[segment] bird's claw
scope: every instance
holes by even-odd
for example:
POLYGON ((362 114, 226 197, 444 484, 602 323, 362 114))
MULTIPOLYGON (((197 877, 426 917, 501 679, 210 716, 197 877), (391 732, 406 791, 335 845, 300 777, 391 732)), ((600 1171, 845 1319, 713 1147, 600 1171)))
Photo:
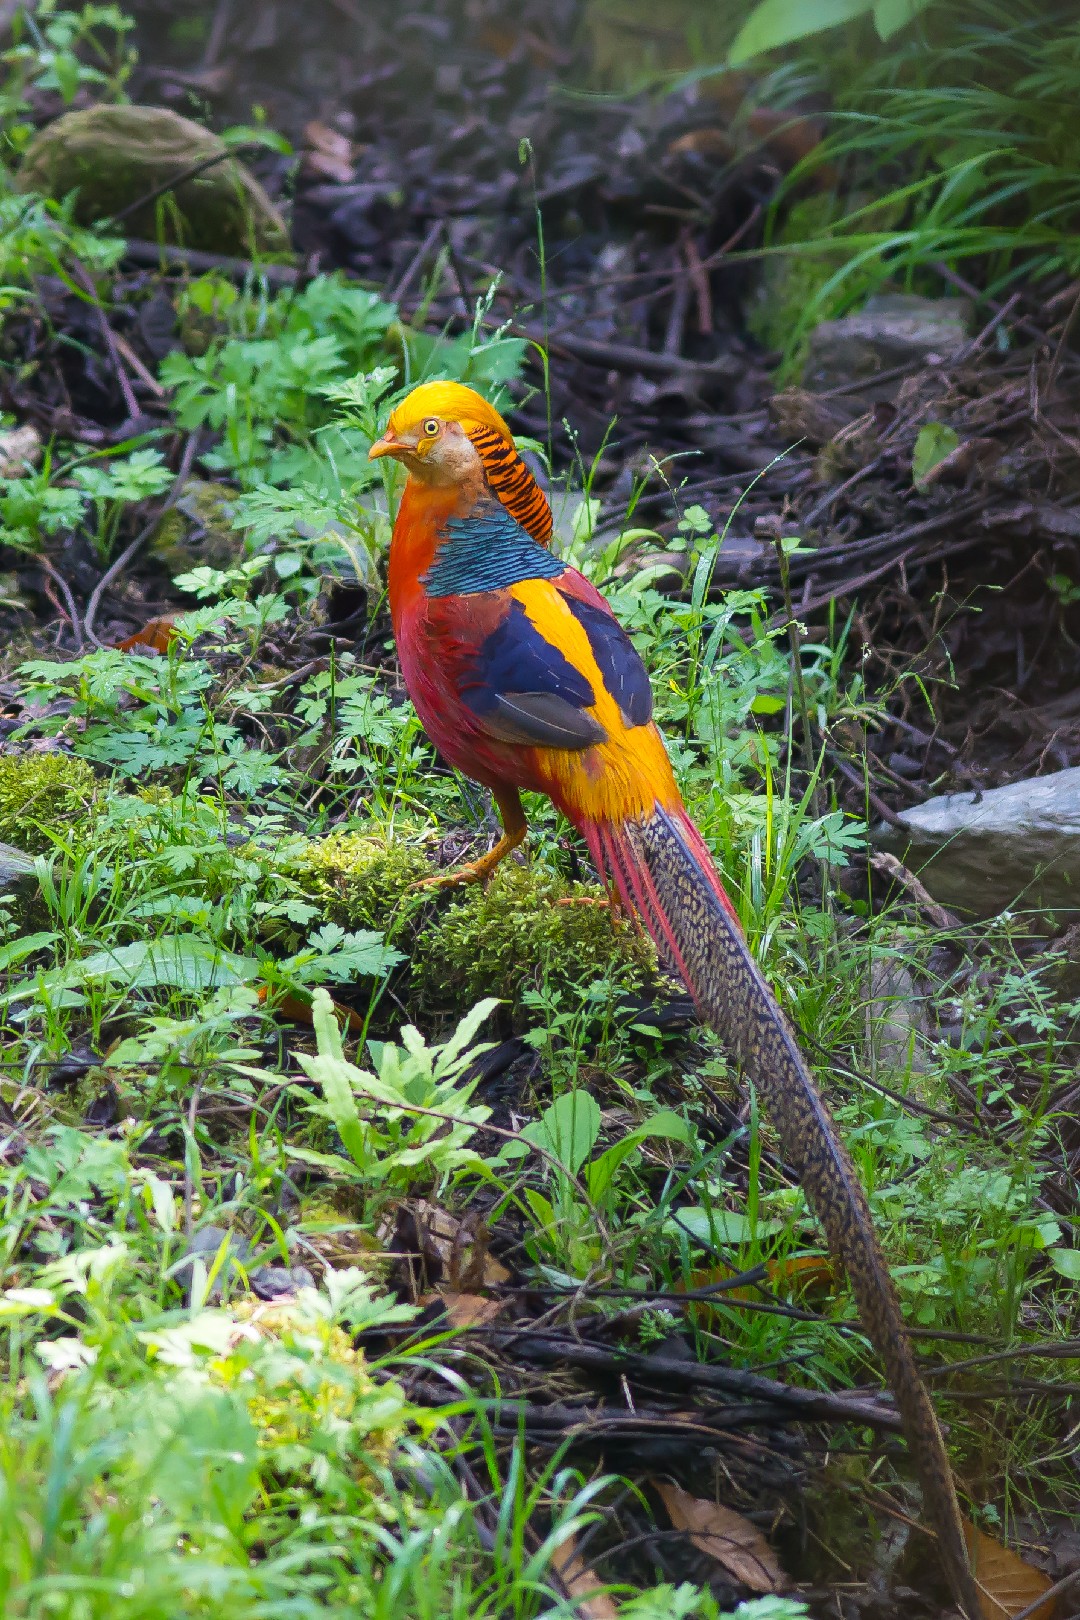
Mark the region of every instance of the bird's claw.
POLYGON ((483 870, 483 861, 477 861, 445 873, 432 876, 417 881, 410 887, 415 891, 435 891, 462 886, 483 881, 490 875, 490 868, 483 870))

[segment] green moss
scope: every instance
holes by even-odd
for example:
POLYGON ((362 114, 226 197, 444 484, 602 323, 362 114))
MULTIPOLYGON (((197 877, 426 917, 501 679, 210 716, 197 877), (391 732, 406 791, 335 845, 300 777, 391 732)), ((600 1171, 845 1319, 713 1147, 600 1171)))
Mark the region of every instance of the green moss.
POLYGON ((615 925, 608 905, 559 905, 561 899, 605 898, 599 886, 572 885, 547 872, 539 872, 510 860, 503 864, 486 887, 474 885, 447 893, 417 891, 416 884, 435 871, 422 849, 406 841, 390 841, 373 833, 347 832, 310 844, 291 873, 306 897, 319 908, 325 919, 349 928, 378 928, 411 958, 411 984, 406 997, 413 1012, 457 1011, 490 994, 514 1003, 527 987, 576 988, 611 974, 624 983, 642 985, 656 972, 653 947, 630 923, 615 925))
POLYGON ((97 782, 92 768, 83 760, 56 751, 0 756, 0 842, 9 843, 31 854, 45 853, 53 847, 45 829, 55 830, 79 824, 86 828, 93 818, 96 806, 97 782))
POLYGON ((435 871, 422 850, 404 840, 390 841, 376 834, 343 831, 307 846, 292 873, 309 902, 318 905, 325 919, 349 928, 376 928, 388 933, 392 924, 402 921, 409 910, 418 911, 422 901, 414 886, 435 871))
MULTIPOLYGON (((833 319, 860 305, 888 274, 875 254, 850 271, 826 297, 822 291, 833 276, 853 255, 853 247, 844 237, 845 208, 833 193, 816 193, 793 202, 771 245, 791 250, 765 258, 759 283, 744 313, 748 328, 766 347, 784 352, 774 380, 782 387, 801 377, 811 330, 822 321, 833 319), (836 246, 807 246, 832 238, 836 246)), ((897 206, 884 203, 871 209, 861 209, 851 228, 858 233, 887 230, 898 221, 897 206)), ((856 206, 857 199, 847 198, 848 209, 856 206)))
POLYGON ((624 983, 643 984, 656 969, 652 945, 630 924, 616 924, 607 905, 558 904, 566 899, 605 898, 599 886, 570 885, 555 877, 508 861, 501 866, 487 887, 474 886, 460 893, 419 937, 414 960, 414 981, 420 1001, 427 1005, 468 1004, 490 994, 515 1003, 524 989, 545 986, 553 990, 582 986, 611 974, 624 983))

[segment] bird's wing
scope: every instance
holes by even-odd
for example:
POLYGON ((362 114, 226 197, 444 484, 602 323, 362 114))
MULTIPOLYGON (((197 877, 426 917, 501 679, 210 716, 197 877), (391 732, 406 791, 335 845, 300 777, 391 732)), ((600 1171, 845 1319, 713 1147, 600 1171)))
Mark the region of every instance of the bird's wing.
POLYGON ((560 566, 555 577, 527 576, 504 582, 506 558, 497 552, 488 558, 488 574, 501 580, 496 588, 428 597, 427 618, 431 639, 427 658, 441 670, 445 685, 467 712, 462 717, 494 741, 527 747, 581 751, 608 740, 613 733, 646 725, 653 711, 648 676, 634 646, 597 592, 577 572, 560 566))
POLYGON ((647 724, 653 716, 653 697, 648 673, 629 636, 615 617, 608 603, 577 570, 567 569, 554 586, 585 631, 591 651, 606 690, 618 706, 624 726, 633 728, 647 724))
POLYGON ((575 750, 585 749, 605 740, 607 732, 592 712, 596 702, 595 683, 535 624, 521 601, 507 591, 502 616, 459 661, 456 683, 460 699, 482 730, 495 740, 527 746, 575 750))

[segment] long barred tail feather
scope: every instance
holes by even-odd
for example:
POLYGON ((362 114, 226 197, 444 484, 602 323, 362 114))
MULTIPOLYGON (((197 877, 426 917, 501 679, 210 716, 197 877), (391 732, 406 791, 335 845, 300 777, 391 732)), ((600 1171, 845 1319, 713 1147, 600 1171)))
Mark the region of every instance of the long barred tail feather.
POLYGON ((746 943, 733 908, 698 831, 684 810, 656 808, 648 818, 622 824, 587 824, 582 827, 597 869, 611 875, 624 903, 638 911, 660 949, 686 983, 703 1019, 725 1040, 755 1082, 778 1131, 786 1157, 793 1163, 824 1228, 830 1249, 847 1271, 865 1331, 884 1365, 922 1484, 927 1515, 936 1530, 943 1568, 955 1599, 971 1620, 980 1614, 977 1589, 970 1567, 955 1486, 940 1427, 916 1361, 862 1185, 823 1096, 809 1072, 789 1026, 746 943))

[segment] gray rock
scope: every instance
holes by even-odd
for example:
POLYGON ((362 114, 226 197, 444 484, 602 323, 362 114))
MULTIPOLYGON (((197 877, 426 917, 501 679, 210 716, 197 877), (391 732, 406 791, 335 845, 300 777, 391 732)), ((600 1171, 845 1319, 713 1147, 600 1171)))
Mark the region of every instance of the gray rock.
POLYGON ((1025 780, 992 790, 942 795, 901 813, 902 828, 878 827, 874 842, 899 855, 918 874, 933 898, 963 916, 985 918, 1012 906, 1025 910, 1080 910, 1080 766, 1046 776, 1025 780))
POLYGON ((9 892, 28 885, 35 891, 38 886, 34 858, 11 845, 0 843, 0 892, 9 892))
POLYGON ((187 1302, 191 1302, 195 1259, 200 1257, 207 1269, 212 1266, 223 1243, 228 1239, 228 1247, 221 1266, 208 1294, 207 1303, 218 1304, 223 1296, 225 1282, 235 1277, 237 1261, 244 1266, 251 1253, 251 1245, 244 1236, 217 1225, 209 1224, 193 1233, 185 1251, 175 1266, 175 1274, 183 1280, 187 1302))
POLYGON ((162 516, 150 541, 149 548, 156 561, 173 576, 201 565, 223 570, 232 567, 243 554, 243 535, 233 524, 232 514, 237 492, 231 486, 189 477, 180 496, 171 509, 162 516))
MULTIPOLYGON (((859 313, 820 323, 810 337, 803 379, 811 389, 823 391, 903 365, 932 363, 933 356, 945 361, 957 353, 967 341, 973 317, 972 305, 967 299, 930 299, 902 293, 883 293, 870 298, 859 313)), ((870 402, 875 396, 875 390, 864 390, 860 397, 870 402)), ((887 392, 896 392, 898 379, 887 392)))
POLYGON ((897 955, 875 957, 871 965, 869 993, 867 1004, 869 1047, 875 1071, 880 1067, 898 1075, 917 1075, 927 1073, 932 1067, 930 1044, 933 1038, 925 999, 920 992, 914 973, 902 960, 903 942, 897 941, 897 955))
POLYGON ((231 155, 220 136, 166 108, 132 105, 101 105, 66 113, 42 129, 29 144, 16 180, 20 189, 60 198, 76 191, 75 218, 84 225, 103 221, 141 202, 122 222, 123 233, 228 254, 288 251, 288 233, 281 215, 250 171, 231 155), (172 181, 175 188, 165 196, 140 201, 172 181), (206 163, 199 173, 186 173, 206 163))
POLYGON ((301 1265, 290 1268, 278 1265, 265 1265, 249 1272, 249 1282, 252 1292, 260 1299, 269 1300, 292 1296, 302 1289, 315 1287, 315 1280, 309 1269, 301 1265))
POLYGON ((33 425, 27 424, 22 426, 0 429, 0 478, 18 478, 41 461, 42 454, 42 440, 38 431, 33 425))

